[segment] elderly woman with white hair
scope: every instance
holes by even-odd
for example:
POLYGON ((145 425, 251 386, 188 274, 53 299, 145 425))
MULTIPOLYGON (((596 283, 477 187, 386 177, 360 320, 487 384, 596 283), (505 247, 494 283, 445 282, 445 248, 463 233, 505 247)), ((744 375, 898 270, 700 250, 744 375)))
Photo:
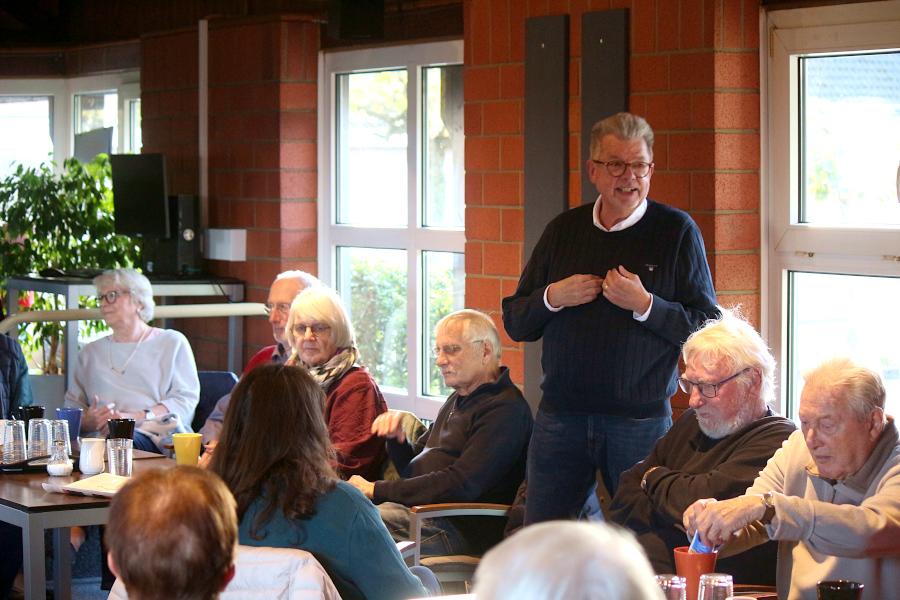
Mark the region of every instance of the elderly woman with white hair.
POLYGON ((382 466, 387 456, 383 441, 370 431, 372 424, 377 416, 387 411, 386 402, 376 383, 365 367, 360 364, 354 330, 341 300, 335 292, 328 287, 309 287, 297 295, 292 304, 286 328, 286 338, 293 351, 286 364, 299 364, 305 366, 326 395, 324 415, 330 438, 337 454, 337 469, 342 478, 359 475, 368 479, 380 478, 382 466))
POLYGON ((475 599, 481 600, 662 600, 663 596, 655 581, 654 573, 642 549, 628 531, 608 524, 562 521, 551 521, 524 528, 487 553, 480 563, 475 575, 475 599))
POLYGON ((147 323, 153 318, 154 304, 150 282, 145 276, 132 269, 107 270, 92 281, 97 290, 101 313, 112 334, 87 344, 79 354, 73 383, 66 393, 65 406, 82 408, 81 434, 85 436, 106 434, 108 419, 126 418, 135 419, 134 448, 159 452, 154 440, 139 430, 149 424, 148 431, 170 414, 178 415, 178 430, 188 431, 199 399, 199 381, 193 353, 185 336, 177 331, 152 327, 147 323))

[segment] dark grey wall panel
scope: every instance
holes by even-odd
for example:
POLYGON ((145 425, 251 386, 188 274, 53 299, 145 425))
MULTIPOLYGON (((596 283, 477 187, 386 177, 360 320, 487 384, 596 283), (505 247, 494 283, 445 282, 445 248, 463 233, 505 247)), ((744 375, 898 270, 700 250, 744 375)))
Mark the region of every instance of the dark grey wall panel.
MULTIPOLYGON (((525 173, 524 260, 528 259, 547 223, 567 207, 568 157, 568 62, 569 44, 568 35, 569 19, 567 14, 527 19, 525 30, 525 67, 524 164, 525 173)), ((540 386, 542 371, 540 364, 540 342, 527 344, 525 348, 525 395, 532 407, 536 407, 541 397, 540 386)))
MULTIPOLYGON (((594 123, 603 118, 628 109, 629 29, 627 9, 584 13, 582 17, 581 112, 581 163, 589 159, 590 132, 594 123)), ((593 202, 596 198, 596 190, 586 176, 582 178, 582 202, 593 202)))

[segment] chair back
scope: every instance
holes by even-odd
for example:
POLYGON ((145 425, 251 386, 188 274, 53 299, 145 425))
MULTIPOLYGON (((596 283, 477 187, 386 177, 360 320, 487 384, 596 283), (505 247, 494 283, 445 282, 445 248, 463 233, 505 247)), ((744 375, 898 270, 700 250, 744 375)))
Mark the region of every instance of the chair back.
POLYGON ((198 375, 200 386, 200 396, 191 425, 193 431, 199 431, 203 426, 206 420, 220 398, 231 392, 238 380, 237 375, 230 371, 199 371, 198 375))
MULTIPOLYGON (((264 600, 341 600, 340 596, 326 571, 312 554, 303 550, 287 548, 238 546, 235 561, 235 576, 218 598, 222 600, 255 599, 264 600)), ((117 579, 109 595, 109 600, 127 600, 128 596, 124 584, 117 579)))

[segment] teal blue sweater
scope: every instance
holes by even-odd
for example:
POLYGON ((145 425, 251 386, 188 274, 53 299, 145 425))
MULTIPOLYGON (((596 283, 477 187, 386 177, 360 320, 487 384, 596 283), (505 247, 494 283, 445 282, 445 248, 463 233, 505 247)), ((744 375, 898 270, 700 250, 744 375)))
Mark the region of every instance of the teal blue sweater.
POLYGON ((288 519, 278 510, 271 520, 251 536, 251 528, 257 514, 264 508, 261 499, 252 504, 241 520, 239 532, 240 543, 246 545, 304 549, 314 555, 326 570, 344 600, 399 600, 427 596, 426 590, 406 566, 382 521, 376 508, 357 490, 345 482, 338 482, 335 488, 320 498, 313 516, 306 519, 288 519))

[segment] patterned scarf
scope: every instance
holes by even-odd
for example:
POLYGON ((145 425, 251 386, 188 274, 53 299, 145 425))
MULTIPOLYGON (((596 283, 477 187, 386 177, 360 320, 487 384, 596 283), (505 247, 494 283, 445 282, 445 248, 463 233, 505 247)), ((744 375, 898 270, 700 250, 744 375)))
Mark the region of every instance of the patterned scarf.
POLYGON ((332 384, 339 379, 349 370, 357 365, 359 355, 358 350, 353 346, 341 349, 325 363, 315 366, 310 366, 300 361, 308 370, 311 375, 319 384, 323 391, 327 394, 332 384))

